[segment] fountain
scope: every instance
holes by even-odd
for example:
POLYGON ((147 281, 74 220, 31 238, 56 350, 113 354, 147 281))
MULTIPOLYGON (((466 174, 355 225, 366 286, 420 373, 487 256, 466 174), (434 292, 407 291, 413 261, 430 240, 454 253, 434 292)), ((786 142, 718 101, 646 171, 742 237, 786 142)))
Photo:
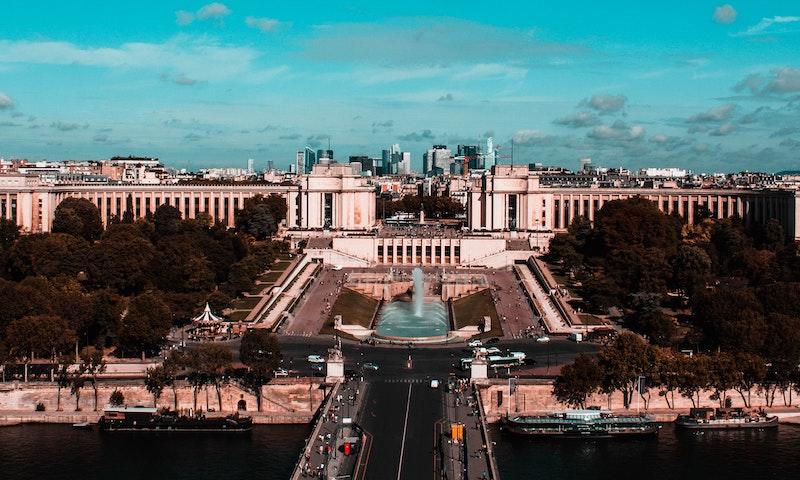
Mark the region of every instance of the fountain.
POLYGON ((450 330, 447 311, 442 301, 436 298, 425 298, 424 274, 420 268, 415 268, 412 272, 413 286, 412 301, 396 300, 391 302, 384 307, 376 328, 376 336, 396 340, 420 341, 425 339, 446 338, 450 330))
POLYGON ((412 274, 414 293, 413 297, 414 307, 414 315, 417 317, 421 317, 423 313, 424 295, 424 279, 422 270, 418 267, 413 269, 412 274))

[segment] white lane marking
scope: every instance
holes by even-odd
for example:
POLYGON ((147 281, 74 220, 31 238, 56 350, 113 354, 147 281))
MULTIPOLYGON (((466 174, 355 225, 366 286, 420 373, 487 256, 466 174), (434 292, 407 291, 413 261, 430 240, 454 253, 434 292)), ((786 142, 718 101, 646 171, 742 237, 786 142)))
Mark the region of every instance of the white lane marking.
POLYGON ((402 467, 404 450, 405 441, 407 428, 411 393, 413 384, 409 384, 408 396, 407 401, 407 409, 406 407, 404 426, 401 447, 400 457, 398 469, 397 480, 400 480, 401 476, 402 467))

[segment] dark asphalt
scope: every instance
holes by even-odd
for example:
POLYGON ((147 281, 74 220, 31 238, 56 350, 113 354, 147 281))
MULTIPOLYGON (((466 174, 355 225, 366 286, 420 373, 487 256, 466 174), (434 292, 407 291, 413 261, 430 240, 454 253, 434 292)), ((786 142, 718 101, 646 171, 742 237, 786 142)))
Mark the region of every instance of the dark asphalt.
POLYGON ((370 480, 421 479, 432 478, 434 470, 434 445, 435 435, 434 426, 442 417, 442 389, 432 389, 427 381, 418 380, 411 383, 394 383, 382 381, 371 382, 369 387, 361 421, 362 426, 373 438, 364 478, 370 480))
MULTIPOLYGON (((377 364, 379 368, 377 372, 371 371, 364 372, 364 380, 417 379, 446 379, 451 373, 457 376, 467 376, 469 372, 460 369, 459 362, 461 358, 471 356, 470 349, 464 344, 456 346, 420 346, 411 348, 394 346, 373 346, 348 342, 342 342, 346 370, 351 373, 359 374, 362 363, 369 362, 377 364), (412 359, 412 368, 406 367, 409 354, 412 359)), ((526 353, 527 357, 536 361, 538 367, 570 363, 578 353, 594 353, 599 349, 599 345, 588 343, 575 343, 564 339, 554 338, 550 343, 541 344, 529 339, 518 339, 504 340, 495 345, 502 350, 520 351, 526 353)), ((294 375, 305 376, 315 372, 307 360, 307 356, 313 354, 325 356, 328 348, 332 347, 334 343, 333 338, 325 336, 309 337, 281 336, 280 340, 283 357, 283 366, 294 375)), ((516 374, 513 368, 510 373, 516 374)))

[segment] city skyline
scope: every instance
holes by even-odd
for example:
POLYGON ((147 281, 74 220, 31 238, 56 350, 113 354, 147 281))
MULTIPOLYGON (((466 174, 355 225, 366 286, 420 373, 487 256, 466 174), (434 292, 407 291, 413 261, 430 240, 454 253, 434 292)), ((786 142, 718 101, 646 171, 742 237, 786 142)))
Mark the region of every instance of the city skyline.
POLYGON ((259 169, 269 161, 286 169, 299 148, 325 148, 330 136, 338 161, 353 155, 377 156, 395 142, 412 153, 412 168, 420 172, 423 152, 432 145, 483 144, 490 134, 506 155, 514 138, 516 163, 536 162, 575 168, 581 156, 608 167, 676 166, 696 171, 779 170, 795 168, 800 147, 800 57, 800 17, 790 2, 745 3, 693 2, 689 5, 647 5, 618 1, 616 10, 586 2, 572 2, 541 9, 539 4, 512 4, 490 11, 481 3, 445 2, 432 6, 413 1, 391 9, 361 1, 333 7, 315 1, 303 7, 230 2, 140 2, 135 9, 84 1, 80 6, 43 3, 43 8, 5 7, 0 38, 0 156, 50 160, 96 158, 133 154, 156 156, 175 168, 242 166, 252 157, 259 169))

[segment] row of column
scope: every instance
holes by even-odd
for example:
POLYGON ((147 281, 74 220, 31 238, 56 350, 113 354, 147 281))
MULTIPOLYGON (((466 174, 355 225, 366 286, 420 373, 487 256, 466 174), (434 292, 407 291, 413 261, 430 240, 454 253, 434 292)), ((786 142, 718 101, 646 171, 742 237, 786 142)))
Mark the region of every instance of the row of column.
POLYGON ((378 263, 387 264, 430 265, 457 265, 460 261, 460 241, 456 239, 400 239, 378 238, 376 244, 376 250, 374 254, 378 263), (410 247, 410 255, 407 253, 410 247))
MULTIPOLYGON (((687 223, 694 224, 698 209, 702 206, 707 208, 712 218, 727 218, 735 215, 741 217, 747 221, 763 221, 769 219, 777 219, 785 225, 791 210, 786 201, 790 198, 777 195, 750 195, 742 196, 705 194, 707 195, 640 195, 654 202, 664 214, 678 213, 687 223)), ((615 194, 553 194, 554 229, 566 229, 572 220, 578 216, 584 216, 593 222, 595 213, 601 209, 607 201, 629 198, 635 195, 615 194)))

